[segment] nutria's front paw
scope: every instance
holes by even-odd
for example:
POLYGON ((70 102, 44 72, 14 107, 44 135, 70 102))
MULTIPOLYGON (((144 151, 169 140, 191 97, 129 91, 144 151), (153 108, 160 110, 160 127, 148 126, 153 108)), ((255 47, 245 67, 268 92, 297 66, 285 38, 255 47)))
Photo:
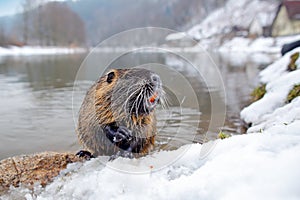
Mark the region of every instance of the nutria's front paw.
MULTIPOLYGON (((112 143, 126 145, 126 144, 128 145, 130 141, 131 141, 133 137, 132 136, 132 132, 130 130, 123 126, 116 127, 115 125, 110 125, 106 126, 104 130, 105 130, 106 135, 112 143)), ((121 147, 120 147, 120 148, 124 149, 121 147)))
POLYGON ((90 160, 91 158, 95 158, 89 151, 81 150, 80 151, 76 153, 76 157, 77 156, 81 158, 85 158, 86 160, 90 160))

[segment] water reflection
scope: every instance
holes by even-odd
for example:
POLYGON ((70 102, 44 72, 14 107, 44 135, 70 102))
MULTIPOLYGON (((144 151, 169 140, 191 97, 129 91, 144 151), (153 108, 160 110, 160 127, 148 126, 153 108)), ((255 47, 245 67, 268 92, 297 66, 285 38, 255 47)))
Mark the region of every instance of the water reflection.
POLYGON ((0 66, 0 74, 11 77, 16 75, 18 82, 24 82, 29 83, 29 87, 33 90, 40 90, 50 88, 61 88, 65 87, 72 86, 78 69, 80 65, 84 58, 84 55, 74 54, 76 55, 64 55, 58 56, 52 55, 48 56, 18 57, 3 57, 0 66))
POLYGON ((0 158, 26 153, 30 153, 47 150, 60 151, 76 149, 77 140, 74 136, 74 124, 72 118, 72 108, 71 104, 72 94, 72 87, 76 71, 85 55, 78 56, 80 57, 58 56, 24 57, 19 57, 15 58, 11 57, 2 58, 0 69, 0 104, 2 105, 0 111, 1 117, 0 122, 1 130, 0 134, 2 139, 0 141, 0 158))

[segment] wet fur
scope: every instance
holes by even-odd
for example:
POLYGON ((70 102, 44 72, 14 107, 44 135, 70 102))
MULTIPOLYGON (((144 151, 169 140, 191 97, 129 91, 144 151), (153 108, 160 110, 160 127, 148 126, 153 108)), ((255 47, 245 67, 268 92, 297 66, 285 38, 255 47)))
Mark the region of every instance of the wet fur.
MULTIPOLYGON (((105 126, 114 123, 124 126, 131 130, 135 139, 137 139, 139 145, 133 151, 133 153, 139 153, 139 155, 145 155, 152 149, 155 141, 156 129, 156 119, 154 111, 152 111, 146 115, 139 115, 130 111, 131 107, 126 103, 130 94, 140 88, 142 84, 146 81, 142 79, 136 80, 139 74, 148 72, 140 69, 129 73, 128 72, 135 69, 118 69, 114 71, 115 77, 111 83, 106 82, 107 75, 102 77, 94 84, 90 88, 87 93, 79 112, 79 118, 77 132, 79 140, 86 149, 92 152, 94 156, 105 155, 112 155, 120 150, 117 146, 108 140, 103 130, 105 126)), ((136 101, 141 101, 142 97, 138 97, 136 101)))

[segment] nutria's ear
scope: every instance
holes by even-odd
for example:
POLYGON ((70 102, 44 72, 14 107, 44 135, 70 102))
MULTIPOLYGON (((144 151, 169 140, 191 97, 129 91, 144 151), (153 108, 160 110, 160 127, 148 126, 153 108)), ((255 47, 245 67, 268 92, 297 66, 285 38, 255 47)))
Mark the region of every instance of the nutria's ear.
POLYGON ((112 71, 108 73, 107 76, 107 80, 105 80, 109 83, 111 83, 113 80, 115 76, 115 72, 113 71, 112 71))

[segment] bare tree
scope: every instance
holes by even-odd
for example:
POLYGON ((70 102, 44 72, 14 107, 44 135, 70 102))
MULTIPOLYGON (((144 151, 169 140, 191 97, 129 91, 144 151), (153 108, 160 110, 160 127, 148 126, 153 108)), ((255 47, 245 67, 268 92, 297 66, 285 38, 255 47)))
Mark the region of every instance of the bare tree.
POLYGON ((36 3, 37 7, 35 13, 36 11, 34 24, 35 26, 35 32, 37 36, 38 40, 38 43, 41 47, 44 43, 44 32, 45 32, 43 23, 44 19, 43 16, 45 0, 36 0, 36 3))
POLYGON ((29 35, 30 35, 31 23, 32 18, 31 17, 31 10, 33 9, 34 1, 35 0, 23 0, 22 4, 21 2, 22 8, 22 20, 23 24, 22 25, 23 39, 23 43, 26 44, 28 43, 29 35))
POLYGON ((22 36, 24 44, 39 45, 60 45, 64 46, 71 45, 81 45, 85 43, 85 27, 84 23, 81 19, 75 12, 70 9, 66 3, 62 2, 48 2, 45 0, 23 0, 22 5, 22 36))
POLYGON ((0 46, 5 46, 7 43, 8 42, 7 39, 4 25, 2 24, 4 23, 0 23, 0 46))
POLYGON ((84 23, 79 16, 70 9, 66 4, 58 2, 50 2, 44 6, 43 12, 43 16, 46 36, 49 42, 53 45, 80 45, 85 43, 85 27, 84 23))

